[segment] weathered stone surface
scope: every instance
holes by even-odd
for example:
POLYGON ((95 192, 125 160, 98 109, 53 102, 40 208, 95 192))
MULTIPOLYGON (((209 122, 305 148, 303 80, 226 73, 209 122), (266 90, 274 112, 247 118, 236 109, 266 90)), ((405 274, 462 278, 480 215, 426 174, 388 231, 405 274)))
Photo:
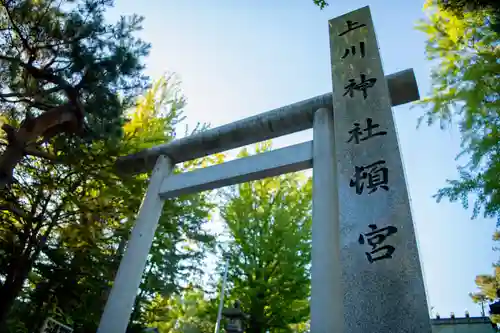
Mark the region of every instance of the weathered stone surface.
POLYGON ((334 130, 333 113, 331 109, 321 109, 316 112, 313 127, 313 148, 312 235, 311 269, 310 330, 315 333, 343 333, 343 313, 341 273, 339 222, 337 171, 334 136, 334 130))
POLYGON ((179 196, 218 188, 280 175, 286 173, 299 171, 311 168, 313 157, 312 153, 313 147, 312 141, 294 145, 237 159, 220 164, 197 169, 192 171, 173 175, 165 179, 162 184, 159 195, 164 199, 174 198, 179 196))
POLYGON ((370 12, 368 6, 329 21, 333 88, 335 145, 338 167, 341 259, 342 269, 345 333, 398 333, 409 332, 430 333, 431 329, 424 285, 404 173, 392 111, 388 86, 385 80, 370 12), (358 137, 352 137, 359 125, 358 137), (361 74, 365 75, 363 85, 361 74), (350 83, 352 90, 347 88, 350 83))
MULTIPOLYGON (((315 111, 323 107, 332 109, 332 93, 328 93, 240 120, 232 123, 208 130, 198 134, 177 140, 142 151, 138 153, 120 158, 117 163, 117 169, 124 173, 138 173, 151 170, 155 163, 158 156, 163 155, 169 156, 175 163, 182 162, 258 142, 311 128, 313 123, 313 115, 315 111)), ((415 77, 412 68, 386 76, 389 85, 394 92, 391 96, 393 105, 399 105, 413 101, 419 98, 415 77)))

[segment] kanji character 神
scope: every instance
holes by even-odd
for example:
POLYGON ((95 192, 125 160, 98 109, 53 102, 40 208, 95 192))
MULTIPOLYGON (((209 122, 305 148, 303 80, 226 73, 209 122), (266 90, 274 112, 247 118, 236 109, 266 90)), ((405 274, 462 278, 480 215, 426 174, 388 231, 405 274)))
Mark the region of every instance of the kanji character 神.
POLYGON ((349 79, 349 84, 348 84, 344 87, 345 91, 343 95, 345 97, 348 93, 350 98, 352 98, 354 93, 354 90, 362 91, 364 99, 368 98, 367 97, 367 90, 368 88, 372 88, 375 84, 377 80, 378 79, 374 78, 366 79, 366 75, 364 74, 360 74, 361 81, 360 83, 356 83, 355 79, 349 79))

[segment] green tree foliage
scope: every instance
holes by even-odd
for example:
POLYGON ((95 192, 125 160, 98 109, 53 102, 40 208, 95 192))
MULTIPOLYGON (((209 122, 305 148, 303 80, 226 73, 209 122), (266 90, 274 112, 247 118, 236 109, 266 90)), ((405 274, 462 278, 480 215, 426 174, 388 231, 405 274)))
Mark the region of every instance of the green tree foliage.
POLYGON ((478 11, 482 10, 487 9, 495 10, 500 8, 500 4, 495 0, 439 0, 437 3, 440 7, 446 10, 451 10, 454 14, 462 16, 466 11, 478 11))
POLYGON ((456 17, 462 18, 465 12, 488 10, 492 11, 493 14, 491 23, 494 30, 498 33, 500 33, 500 2, 496 0, 439 0, 438 2, 439 6, 445 10, 452 12, 456 17))
POLYGON ((3 151, 0 157, 0 189, 5 187, 12 179, 14 169, 26 155, 33 155, 53 161, 62 153, 68 153, 68 142, 83 138, 85 143, 93 139, 120 140, 124 120, 123 111, 132 105, 136 97, 149 82, 141 74, 143 67, 141 60, 148 52, 149 46, 133 35, 141 28, 142 18, 137 16, 123 17, 115 24, 109 24, 104 21, 104 11, 113 4, 113 0, 65 0, 61 1, 43 0, 0 0, 0 109, 5 121, 2 126, 3 151), (55 141, 59 144, 46 145, 55 141))
POLYGON ((147 308, 144 315, 144 321, 148 327, 157 327, 160 333, 210 333, 214 332, 215 325, 217 314, 217 303, 216 299, 210 297, 201 290, 190 286, 180 294, 172 295, 169 297, 163 297, 157 295, 147 308))
MULTIPOLYGON (((311 179, 306 178, 302 173, 294 173, 242 184, 228 189, 225 194, 227 202, 220 209, 221 215, 227 226, 229 241, 223 245, 223 251, 229 255, 229 268, 228 275, 230 299, 239 299, 245 312, 250 315, 247 332, 255 333, 272 332, 291 332, 291 325, 306 322, 309 315, 310 274, 309 276, 311 231, 311 179)), ((260 153, 270 150, 270 142, 257 145, 256 152, 260 153)), ((245 148, 238 157, 247 157, 250 153, 245 148)))
MULTIPOLYGON (((5 192, 7 196, 0 198, 0 274, 2 278, 0 304, 4 317, 10 311, 8 326, 35 332, 48 315, 74 327, 75 333, 95 331, 145 189, 147 185, 147 175, 122 177, 115 174, 114 163, 118 156, 170 141, 175 138, 175 126, 182 118, 181 109, 185 103, 172 76, 157 81, 147 94, 137 102, 137 107, 129 114, 130 120, 123 128, 124 136, 117 144, 99 141, 78 148, 85 152, 78 161, 72 158, 71 163, 47 163, 39 157, 28 157, 22 160, 15 172, 15 180, 5 192)), ((157 295, 167 297, 181 288, 180 282, 198 275, 201 261, 214 245, 214 239, 203 228, 213 207, 209 193, 201 193, 166 201, 148 260, 132 318, 133 326, 141 326, 141 315, 146 305, 157 295)), ((202 165, 221 162, 222 155, 181 164, 176 172, 186 171, 202 165)))
POLYGON ((492 29, 491 22, 492 11, 485 9, 465 12, 460 18, 452 12, 437 6, 435 0, 429 0, 426 4, 428 19, 420 22, 417 28, 427 34, 426 52, 428 59, 435 63, 431 76, 432 80, 432 90, 430 95, 420 102, 428 109, 424 117, 429 125, 440 120, 442 127, 454 121, 458 123, 462 136, 462 151, 459 157, 464 156, 469 162, 459 167, 459 179, 446 181, 448 185, 437 192, 437 199, 447 198, 452 201, 460 200, 467 209, 470 194, 475 201, 473 209, 473 218, 482 212, 487 217, 497 217, 500 223, 500 183, 499 179, 500 169, 500 60, 499 35, 492 29))
POLYGON ((324 9, 325 8, 329 5, 327 1, 323 0, 313 0, 314 4, 318 6, 320 9, 324 9))
MULTIPOLYGON (((498 292, 500 289, 500 261, 493 265, 494 272, 491 275, 487 274, 477 275, 475 282, 478 288, 478 291, 470 294, 470 296, 474 302, 485 306, 485 304, 494 302, 500 300, 498 292)), ((500 323, 500 315, 491 315, 490 317, 493 323, 500 323)), ((500 241, 500 232, 498 231, 494 234, 493 239, 496 241, 500 241)))
POLYGON ((294 333, 310 333, 310 323, 308 322, 301 322, 303 323, 294 324, 290 325, 291 332, 294 333))

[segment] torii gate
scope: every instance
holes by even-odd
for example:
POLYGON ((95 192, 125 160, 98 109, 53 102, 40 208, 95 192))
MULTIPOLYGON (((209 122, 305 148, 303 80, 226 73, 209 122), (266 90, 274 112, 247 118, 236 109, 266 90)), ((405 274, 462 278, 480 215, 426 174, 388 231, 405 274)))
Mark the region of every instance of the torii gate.
POLYGON ((100 323, 98 333, 124 333, 126 329, 165 199, 302 170, 313 167, 313 199, 311 297, 311 333, 334 333, 431 332, 424 286, 404 175, 391 107, 420 99, 412 68, 384 77, 369 6, 329 20, 333 92, 280 108, 146 150, 119 160, 118 165, 121 170, 133 173, 152 171, 147 190, 100 323), (175 164, 308 129, 313 127, 313 140, 268 152, 181 174, 171 174, 175 164))

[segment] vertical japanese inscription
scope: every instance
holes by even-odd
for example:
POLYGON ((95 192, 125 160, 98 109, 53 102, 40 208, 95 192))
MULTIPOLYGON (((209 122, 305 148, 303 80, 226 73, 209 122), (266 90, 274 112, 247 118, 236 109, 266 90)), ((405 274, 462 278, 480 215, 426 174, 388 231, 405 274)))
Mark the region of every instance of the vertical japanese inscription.
MULTIPOLYGON (((354 173, 349 183, 350 187, 355 189, 356 195, 362 195, 366 187, 367 195, 376 192, 379 188, 389 192, 389 172, 385 160, 380 159, 374 162, 364 165, 354 165, 354 173)), ((374 123, 372 117, 366 118, 366 126, 362 131, 359 122, 355 122, 352 129, 348 132, 349 136, 347 143, 359 144, 371 138, 384 136, 388 133, 385 131, 373 131, 380 126, 374 123)), ((359 72, 360 81, 358 82, 353 78, 348 79, 348 83, 344 85, 344 90, 343 97, 354 98, 354 91, 360 91, 365 101, 368 97, 368 90, 373 87, 378 82, 376 77, 367 78, 367 74, 359 72)), ((378 260, 390 259, 396 248, 388 244, 376 250, 376 243, 371 243, 369 238, 368 243, 373 246, 372 253, 366 252, 367 260, 372 263, 378 260), (385 254, 374 259, 371 255, 381 250, 387 250, 385 254)), ((347 29, 339 34, 339 37, 343 36, 354 30, 366 27, 367 24, 346 20, 347 29)), ((346 47, 341 61, 348 61, 347 56, 356 54, 356 46, 346 47)), ((347 38, 353 45, 360 44, 361 56, 363 59, 365 55, 365 42, 356 40, 352 41, 347 38)), ((393 226, 389 226, 380 230, 389 230, 391 234, 397 232, 397 228, 393 226)), ((376 225, 370 223, 369 228, 376 229, 376 225)), ((364 240, 360 237, 358 241, 363 246, 364 240)), ((378 235, 375 239, 379 239, 382 235, 378 235)), ((375 233, 375 231, 366 235, 368 236, 375 233)))
POLYGON ((431 332, 430 327, 425 292, 402 164, 393 120, 389 94, 383 71, 372 20, 368 6, 329 21, 330 35, 334 112, 335 148, 338 164, 340 245, 345 326, 345 332, 354 333, 372 332, 376 333, 431 332), (359 310, 359 304, 363 304, 363 310, 359 310))

